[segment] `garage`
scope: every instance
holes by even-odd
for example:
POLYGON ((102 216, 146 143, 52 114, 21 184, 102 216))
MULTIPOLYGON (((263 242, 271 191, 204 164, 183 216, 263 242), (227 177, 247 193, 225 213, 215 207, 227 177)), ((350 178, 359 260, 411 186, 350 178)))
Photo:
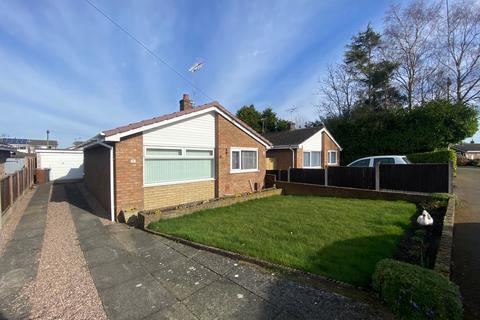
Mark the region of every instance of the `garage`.
POLYGON ((50 181, 57 181, 76 180, 83 179, 84 173, 84 166, 83 151, 71 150, 37 150, 37 167, 43 169, 50 169, 50 181))

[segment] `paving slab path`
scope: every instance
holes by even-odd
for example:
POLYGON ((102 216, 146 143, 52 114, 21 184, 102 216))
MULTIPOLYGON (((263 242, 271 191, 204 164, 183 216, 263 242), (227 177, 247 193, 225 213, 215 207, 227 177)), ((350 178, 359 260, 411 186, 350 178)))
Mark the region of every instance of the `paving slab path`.
MULTIPOLYGON (((58 199, 54 201, 67 201, 76 231, 76 240, 82 251, 85 263, 98 295, 106 315, 110 319, 384 319, 388 314, 372 306, 338 294, 304 285, 279 276, 267 270, 259 268, 208 252, 199 250, 140 230, 130 228, 121 224, 104 224, 95 214, 75 183, 54 186, 61 189, 65 199, 58 199)), ((11 313, 7 304, 5 309, 3 303, 9 300, 0 300, 4 319, 16 319, 28 316, 28 300, 21 314, 11 313)), ((39 189, 36 195, 38 200, 34 204, 43 199, 42 206, 37 205, 32 206, 32 210, 45 210, 47 196, 39 189)), ((40 221, 38 228, 43 230, 45 222, 40 221)), ((9 252, 9 247, 15 245, 15 238, 4 253, 9 252)), ((7 257, 11 258, 16 255, 11 251, 7 257)), ((35 272, 29 272, 31 277, 35 277, 35 272)), ((22 229, 22 220, 17 228, 22 229)), ((4 278, 3 270, 0 275, 4 278)))
POLYGON ((480 319, 480 168, 470 167, 460 167, 457 171, 457 176, 454 182, 455 186, 454 191, 457 195, 459 199, 459 205, 457 206, 455 214, 453 259, 454 263, 453 267, 452 280, 459 285, 464 299, 465 315, 465 319, 480 319))
POLYGON ((5 250, 0 258, 0 319, 23 319, 28 318, 30 311, 30 306, 28 296, 24 293, 24 289, 35 280, 37 273, 40 253, 44 235, 50 187, 49 185, 41 185, 35 192, 17 226, 12 237, 7 244, 5 250))

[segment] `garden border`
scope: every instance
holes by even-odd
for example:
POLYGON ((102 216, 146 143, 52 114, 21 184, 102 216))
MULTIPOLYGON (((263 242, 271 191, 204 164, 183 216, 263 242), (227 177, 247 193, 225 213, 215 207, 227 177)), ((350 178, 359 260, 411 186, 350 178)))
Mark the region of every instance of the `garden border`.
POLYGON ((157 221, 179 217, 200 211, 210 209, 229 206, 236 203, 278 195, 282 195, 282 189, 271 188, 256 192, 243 194, 239 195, 227 196, 199 202, 195 202, 179 206, 160 208, 159 209, 145 210, 138 213, 138 219, 137 226, 145 230, 149 224, 157 221))
POLYGON ((435 265, 433 270, 445 276, 450 279, 452 256, 453 242, 454 222, 455 216, 456 198, 452 196, 448 201, 446 212, 444 218, 442 232, 440 240, 439 246, 436 257, 435 265))

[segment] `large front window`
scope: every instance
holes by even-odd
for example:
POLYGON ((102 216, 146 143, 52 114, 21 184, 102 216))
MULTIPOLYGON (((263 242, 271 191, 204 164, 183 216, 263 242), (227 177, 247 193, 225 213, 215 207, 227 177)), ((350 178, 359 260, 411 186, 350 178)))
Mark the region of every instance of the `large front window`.
POLYGON ((214 153, 213 149, 178 148, 145 147, 144 174, 144 184, 148 185, 165 184, 190 181, 214 179, 214 153))
POLYGON ((231 173, 248 172, 258 171, 258 150, 249 148, 231 148, 231 173))
POLYGON ((303 153, 303 166, 304 168, 313 167, 320 167, 321 165, 321 152, 317 151, 307 151, 303 153))

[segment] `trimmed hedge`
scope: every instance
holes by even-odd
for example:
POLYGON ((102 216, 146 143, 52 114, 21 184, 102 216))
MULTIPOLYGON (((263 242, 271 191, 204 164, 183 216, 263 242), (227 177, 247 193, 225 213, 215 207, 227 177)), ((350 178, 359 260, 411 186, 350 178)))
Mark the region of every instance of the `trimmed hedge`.
POLYGON ((463 309, 459 288, 442 275, 432 270, 406 263, 390 259, 384 259, 379 262, 373 275, 373 286, 379 293, 390 309, 401 319, 463 319, 463 309))
POLYGON ((454 173, 456 173, 457 163, 457 158, 455 153, 453 150, 443 149, 436 151, 430 152, 418 153, 407 155, 407 158, 413 163, 449 163, 449 160, 453 162, 454 173))

